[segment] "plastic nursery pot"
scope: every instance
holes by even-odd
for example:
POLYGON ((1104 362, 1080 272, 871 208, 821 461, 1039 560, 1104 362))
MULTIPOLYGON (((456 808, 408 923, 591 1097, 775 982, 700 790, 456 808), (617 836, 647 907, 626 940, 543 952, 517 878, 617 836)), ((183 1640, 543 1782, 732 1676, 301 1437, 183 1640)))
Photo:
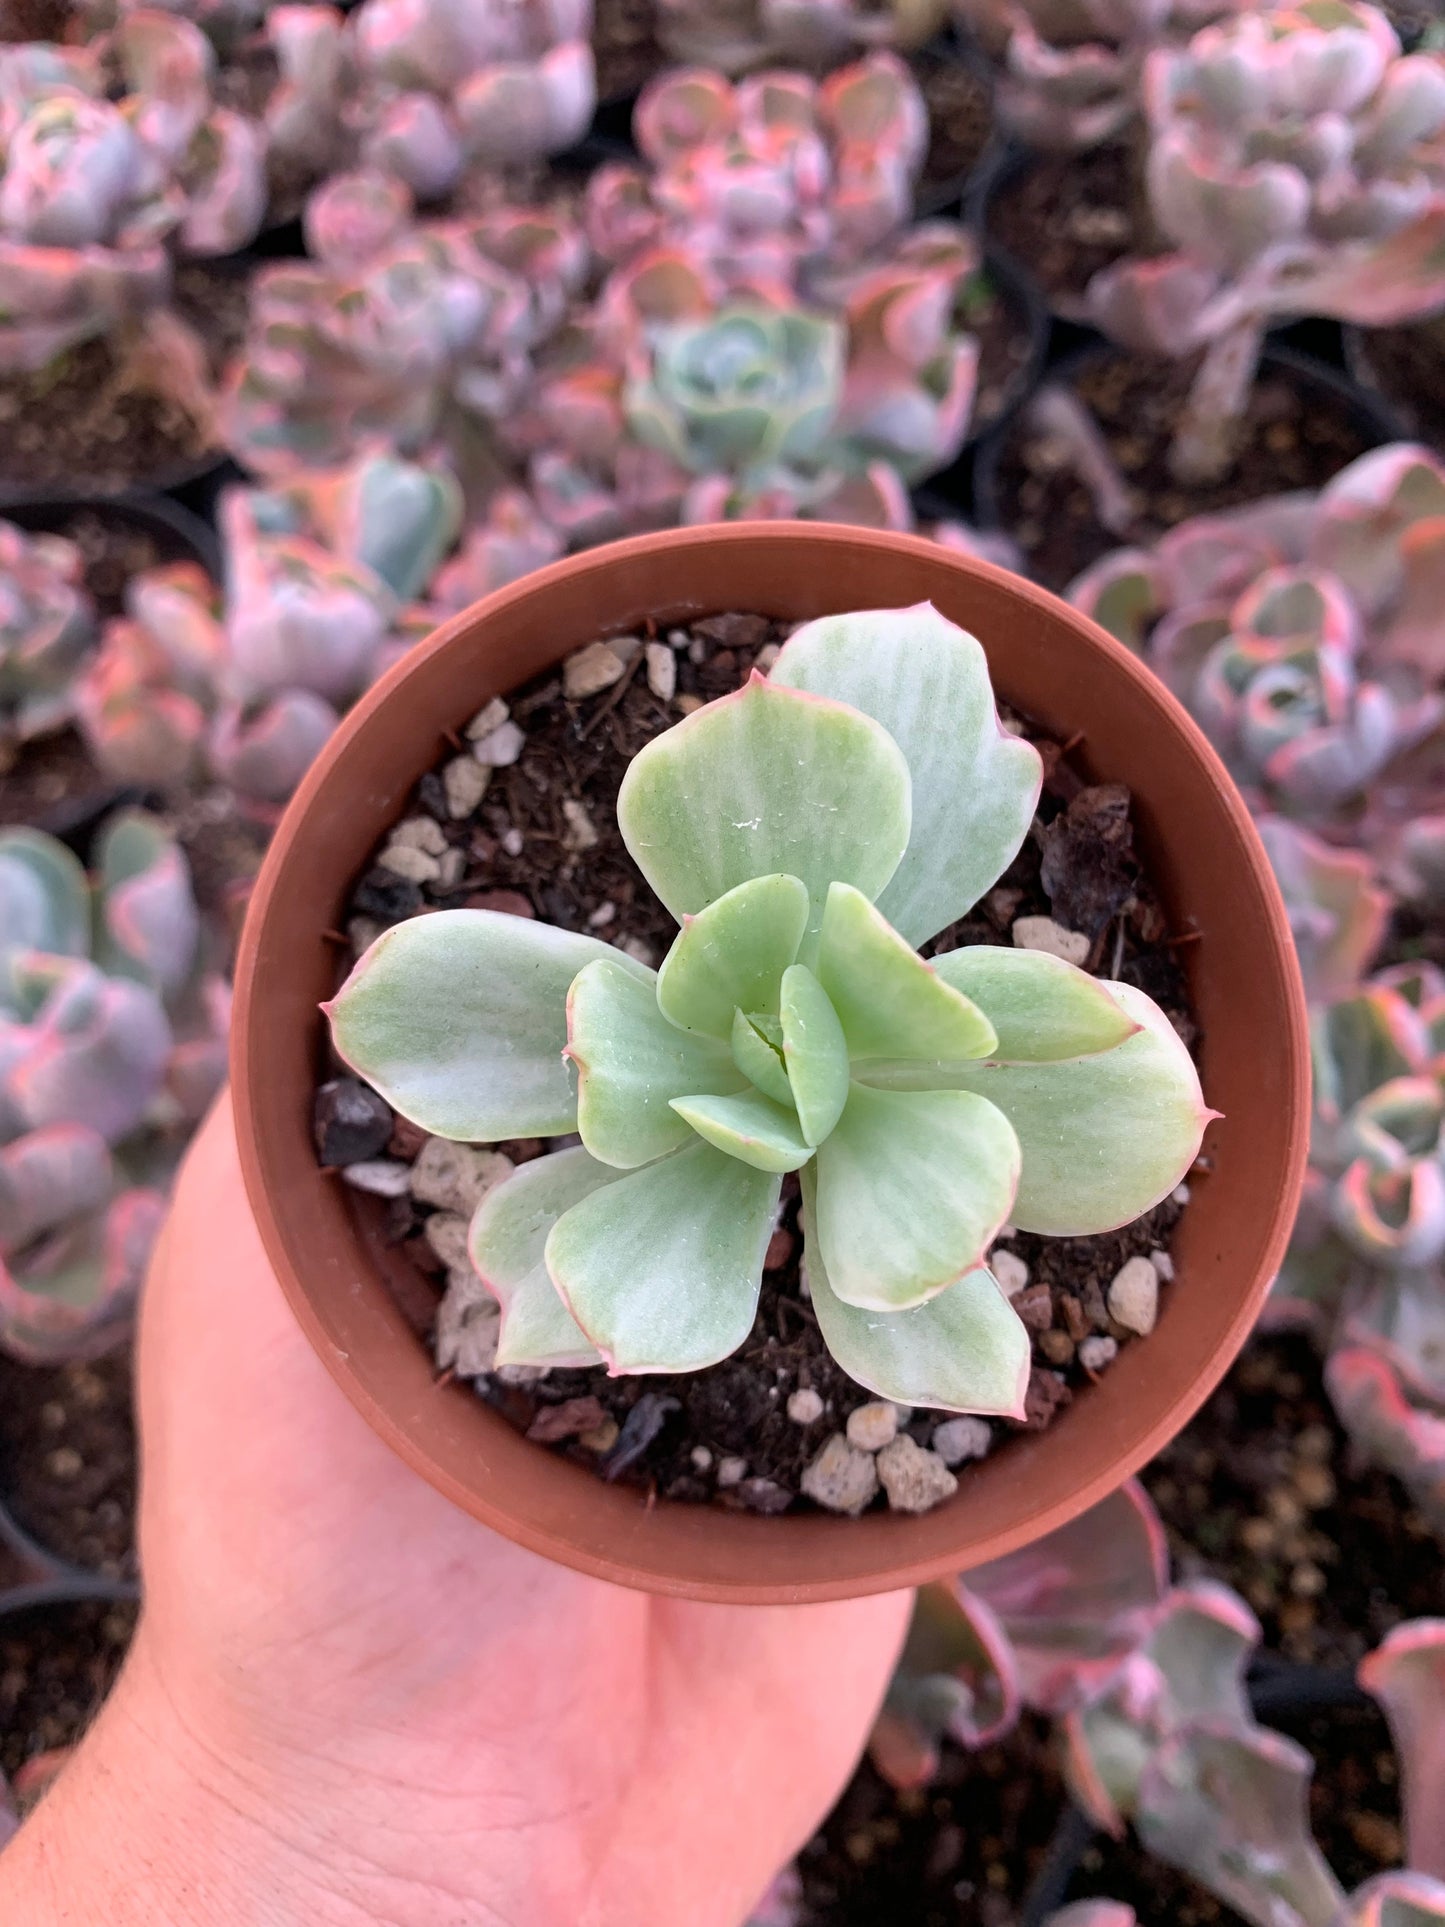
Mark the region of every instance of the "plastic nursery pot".
POLYGON ((0 1624, 4 1624, 7 1615, 50 1605, 96 1601, 117 1602, 132 1600, 139 1595, 135 1582, 87 1570, 56 1555, 25 1531, 4 1505, 0 1503, 0 1624))
POLYGON ((195 561, 217 582, 222 578, 221 548, 214 529, 190 509, 163 496, 139 491, 110 496, 72 494, 16 495, 0 499, 0 516, 29 532, 63 533, 76 516, 88 513, 123 530, 150 537, 160 562, 195 561))
POLYGON ((326 1367, 377 1432, 428 1481, 477 1518, 531 1549, 598 1577, 655 1592, 737 1603, 806 1602, 906 1587, 1003 1555, 1090 1507, 1167 1444, 1219 1380, 1247 1336, 1286 1244, 1307 1153, 1308 1084, 1306 1011, 1285 913, 1245 806, 1203 735, 1144 666, 1082 615, 1022 579, 915 537, 817 524, 761 523, 675 530, 585 552, 532 574, 462 613, 413 650, 351 712, 308 773, 281 822, 250 903, 238 964, 232 1055, 237 1129, 247 1191, 285 1294, 326 1367), (1208 1164, 1174 1238, 1176 1273, 1157 1326, 1044 1433, 1022 1434, 966 1473, 954 1498, 924 1516, 758 1516, 678 1503, 653 1504, 529 1443, 464 1386, 442 1385, 387 1286, 387 1268, 409 1262, 382 1244, 381 1215, 317 1168, 309 1120, 325 1040, 318 1004, 335 990, 336 954, 324 934, 340 922, 354 879, 444 746, 444 731, 594 638, 731 610, 791 620, 927 600, 981 639, 998 692, 1062 740, 1082 733, 1081 763, 1091 778, 1124 781, 1133 791, 1142 850, 1176 931, 1198 937, 1181 948, 1203 1037, 1201 1069, 1207 1099, 1226 1116, 1206 1136, 1208 1164))

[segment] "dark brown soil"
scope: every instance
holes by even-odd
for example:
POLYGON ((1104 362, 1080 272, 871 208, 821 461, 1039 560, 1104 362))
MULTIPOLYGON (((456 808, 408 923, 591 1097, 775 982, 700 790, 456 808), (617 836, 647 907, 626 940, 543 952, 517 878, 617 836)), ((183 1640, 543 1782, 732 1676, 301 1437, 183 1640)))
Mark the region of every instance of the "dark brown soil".
POLYGON ((1029 269, 1060 313, 1076 314, 1089 278, 1125 254, 1151 246, 1149 216, 1133 147, 1109 145, 1075 155, 1038 154, 1006 176, 988 200, 984 219, 987 236, 1029 269))
POLYGON ((230 361, 243 345, 247 330, 249 280, 254 264, 246 257, 220 261, 194 261, 179 263, 175 275, 173 304, 180 316, 196 331, 205 346, 213 378, 220 379, 230 361))
MULTIPOLYGON (((59 506, 44 517, 45 531, 66 537, 80 549, 84 568, 84 582, 102 618, 122 613, 126 588, 132 577, 159 564, 180 559, 195 560, 194 553, 182 537, 161 525, 139 524, 121 515, 90 507, 72 510, 59 506)), ((23 516, 24 527, 41 526, 23 516)), ((0 517, 7 512, 0 504, 0 517)))
POLYGON ((597 98, 602 104, 636 93, 669 62, 654 33, 655 16, 651 0, 596 0, 591 38, 596 64, 597 98))
POLYGON ((996 473, 996 525, 1015 539, 1025 554, 1029 573, 1046 586, 1061 592, 1088 565, 1125 542, 1146 541, 1191 516, 1247 503, 1278 492, 1319 487, 1374 443, 1341 398, 1289 370, 1265 364, 1256 381, 1234 466, 1219 482, 1187 488, 1175 482, 1167 467, 1170 442, 1197 363, 1148 362, 1107 351, 1078 369, 1071 383, 1095 416, 1115 461, 1137 498, 1137 517, 1128 529, 1111 533, 1099 522, 1089 493, 1049 439, 1030 431, 1026 415, 1006 434, 996 473))
POLYGON ((0 44, 18 44, 36 41, 47 42, 64 42, 68 37, 74 11, 69 0, 0 0, 0 44))
MULTIPOLYGON (((597 931, 660 962, 676 930, 626 853, 615 819, 616 792, 629 760, 675 717, 648 689, 640 651, 623 680, 581 704, 564 699, 557 676, 542 677, 513 696, 512 711, 528 737, 519 761, 497 773, 473 820, 454 824, 445 814, 441 772, 453 751, 422 782, 408 814, 429 813, 468 860, 461 877, 447 891, 411 884, 379 865, 364 876, 352 897, 353 937, 367 942, 378 928, 433 905, 526 909, 566 929, 597 931), (581 802, 592 841, 580 850, 572 814, 581 802)), ((533 1384, 486 1380, 483 1392, 524 1432, 555 1406, 586 1399, 587 1420, 549 1444, 611 1477, 624 1476, 668 1497, 780 1510, 797 1501, 803 1469, 850 1411, 874 1397, 832 1363, 801 1289, 796 1181, 790 1180, 753 1331, 738 1353, 702 1374, 609 1378, 604 1370, 554 1372, 533 1384), (826 1402, 823 1416, 805 1428, 786 1418, 787 1399, 798 1389, 814 1389, 826 1402), (733 1465, 718 1485, 724 1459, 746 1460, 746 1478, 733 1465)), ((1056 913, 1094 939, 1093 967, 1148 988, 1192 1038, 1182 976, 1169 949, 1163 915, 1133 853, 1127 790, 1084 786, 1054 745, 1039 738, 1049 775, 1034 834, 979 910, 936 940, 940 950, 962 943, 1007 943, 1017 916, 1056 913)), ((1007 1241, 1035 1272, 1017 1304, 1036 1346, 1025 1425, 1042 1429, 1088 1380, 1075 1348, 1089 1334, 1129 1341, 1104 1307, 1107 1286, 1126 1258, 1165 1246, 1180 1208, 1172 1200, 1121 1232, 1094 1239, 1047 1241, 1020 1236, 1007 1241)), ((728 693, 746 679, 759 650, 783 639, 783 627, 758 616, 709 618, 678 634, 687 644, 675 652, 679 691, 694 702, 728 693)), ((388 1230, 430 1271, 440 1268, 423 1237, 421 1209, 404 1200, 392 1207, 388 1230)), ((910 1424, 917 1444, 928 1445, 937 1416, 921 1412, 910 1424)), ((431 1304, 423 1294, 409 1310, 423 1327, 431 1304)))
POLYGON ((963 325, 979 339, 979 362, 973 409, 968 430, 971 439, 982 434, 999 421, 1020 396, 1020 383, 1031 360, 1030 318, 1022 300, 984 268, 966 286, 960 316, 963 325))
POLYGON ((170 476, 213 452, 205 429, 172 398, 129 384, 110 339, 99 338, 74 347, 41 371, 0 376, 0 486, 42 493, 55 488, 98 494, 156 481, 164 485, 170 476))
POLYGON ((1400 417, 1405 432, 1445 452, 1445 325, 1437 319, 1415 325, 1359 332, 1357 354, 1360 377, 1377 388, 1400 417))
POLYGON ((0 1621, 0 1773, 13 1774, 25 1761, 41 1753, 72 1744, 85 1732, 119 1671, 135 1625, 136 1607, 124 1604, 86 1603, 27 1610, 0 1621))
POLYGON ((924 95, 929 117, 930 137, 920 183, 922 192, 956 189, 961 193, 966 180, 981 160, 992 136, 994 126, 991 87, 981 73, 949 46, 924 48, 912 56, 909 63, 924 95))
POLYGON ((136 1474, 130 1352, 124 1349, 88 1364, 53 1368, 21 1365, 0 1357, 0 1491, 17 1522, 42 1545, 72 1563, 117 1579, 135 1576, 133 1520, 136 1474))

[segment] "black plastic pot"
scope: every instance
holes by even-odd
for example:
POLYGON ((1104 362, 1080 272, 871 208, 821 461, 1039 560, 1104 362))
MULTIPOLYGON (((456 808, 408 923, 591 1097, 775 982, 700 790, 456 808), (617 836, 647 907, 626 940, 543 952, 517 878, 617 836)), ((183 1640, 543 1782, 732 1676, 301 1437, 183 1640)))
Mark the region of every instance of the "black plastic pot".
POLYGON ((87 1571, 55 1555, 30 1536, 0 1503, 0 1547, 7 1556, 6 1565, 18 1570, 18 1576, 0 1590, 0 1625, 11 1615, 55 1604, 133 1600, 140 1595, 136 1582, 87 1571))
POLYGON ((1439 436, 1417 416, 1409 402, 1401 402, 1386 393, 1379 385, 1370 361, 1369 344, 1370 331, 1348 324, 1341 328, 1342 349, 1345 366, 1351 378, 1375 400, 1377 406, 1393 425, 1392 439, 1423 442, 1440 449, 1439 436))
POLYGON ((214 529, 185 505, 159 494, 135 491, 111 496, 92 496, 80 492, 38 495, 0 494, 0 516, 27 530, 63 533, 66 521, 83 510, 113 522, 145 532, 153 538, 165 561, 195 560, 217 581, 222 573, 221 547, 214 529))

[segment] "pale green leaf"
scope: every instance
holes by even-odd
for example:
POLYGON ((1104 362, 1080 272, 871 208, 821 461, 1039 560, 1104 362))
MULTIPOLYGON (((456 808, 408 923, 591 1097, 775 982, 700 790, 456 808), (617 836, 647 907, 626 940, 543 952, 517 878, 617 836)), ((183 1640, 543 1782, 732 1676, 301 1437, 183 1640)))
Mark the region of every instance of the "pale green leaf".
POLYGON ((795 876, 772 875, 754 878, 734 888, 693 916, 688 916, 659 971, 657 992, 660 1008, 674 1024, 721 1038, 731 1038, 735 1010, 770 1011, 776 1009, 781 975, 795 959, 809 919, 809 898, 806 886, 795 876))
POLYGON ((754 1087, 779 1104, 788 1105, 793 1102, 793 1093, 781 1054, 781 1026, 778 1047, 774 1047, 760 1026, 777 1022, 760 1013, 752 1017, 739 1010, 734 1013, 731 1042, 734 1063, 754 1087))
MULTIPOLYGON (((1143 992, 1118 982, 1105 987, 1140 1029, 1110 1052, 1053 1063, 959 1063, 945 1067, 951 1088, 970 1090, 988 1098, 1012 1123, 1023 1151, 1023 1166, 1011 1218, 1021 1230, 1052 1236, 1093 1235, 1132 1222, 1173 1190, 1193 1162, 1211 1112, 1204 1103, 1194 1062, 1167 1017, 1143 992)), ((941 1068, 899 1064, 868 1069, 868 1078, 892 1092, 916 1091, 941 1068)))
POLYGON ((802 1172, 805 1225, 805 1264, 812 1304, 828 1352, 849 1376, 880 1396, 906 1405, 1021 1418, 1030 1369, 1030 1340, 1027 1332, 992 1275, 983 1267, 974 1268, 925 1303, 899 1313, 862 1309, 845 1304, 834 1292, 813 1231, 816 1187, 815 1166, 802 1172))
POLYGON ((829 891, 821 932, 816 974, 841 1022, 850 1059, 886 1058, 965 1059, 984 1057, 993 1051, 997 1041, 993 1026, 979 1008, 937 974, 884 919, 869 901, 849 885, 837 883, 829 891))
MULTIPOLYGON (((25 827, 0 831, 0 958, 13 951, 34 950, 50 954, 83 957, 90 953, 90 896, 84 869, 68 847, 52 837, 25 827)), ((0 969, 0 1008, 7 1000, 7 989, 0 969)))
POLYGON ((1000 727, 983 651, 976 639, 924 603, 915 607, 823 617, 802 627, 786 642, 770 680, 850 704, 880 722, 902 749, 912 777, 912 832, 907 850, 883 893, 873 893, 884 916, 915 947, 962 916, 1002 874, 1021 846, 1037 805, 1043 771, 1037 751, 1000 727))
POLYGON ((783 978, 780 1010, 785 1062, 793 1100, 805 1138, 814 1146, 822 1142, 835 1127, 849 1092, 849 1070, 846 1040, 836 1011, 815 975, 804 965, 793 965, 783 978))
POLYGON ((1100 981, 1062 959, 1040 951, 986 945, 961 948, 933 959, 938 977, 975 1002, 986 1014, 998 1035, 991 1056, 1005 1062, 1045 1062, 1095 1054, 1116 1047, 1139 1028, 1100 981))
POLYGON ((521 1165, 513 1176, 487 1193, 472 1219, 468 1243, 473 1266, 500 1303, 502 1315, 496 1363, 552 1368, 591 1366, 601 1357, 572 1317, 552 1281, 545 1264, 545 1245, 553 1225, 565 1211, 603 1185, 619 1181, 617 1170, 592 1158, 584 1148, 572 1147, 521 1165))
POLYGON ((671 1024, 658 1007, 653 973, 621 967, 614 952, 587 965, 574 980, 567 1001, 567 1053, 578 1071, 577 1127, 589 1152, 611 1166, 628 1169, 644 1165, 686 1143, 690 1127, 670 1108, 672 1099, 702 1091, 732 1093, 745 1084, 727 1046, 671 1024))
POLYGON ((804 944, 804 962, 821 918, 827 888, 835 879, 851 882, 871 899, 884 887, 909 840, 910 780, 902 753, 882 727, 845 705, 773 686, 755 675, 744 688, 702 708, 644 746, 626 771, 618 799, 618 820, 626 845, 660 899, 677 918, 696 913, 748 879, 781 873, 800 877, 810 893, 810 933, 804 944))
POLYGON ((575 1075, 562 1054, 567 1043, 566 999, 571 982, 585 965, 602 956, 651 987, 652 973, 597 940, 517 917, 479 910, 450 910, 417 917, 386 930, 362 957, 327 1011, 339 1055, 398 1111, 432 1135, 490 1143, 515 1136, 563 1134, 576 1128, 575 1075))
POLYGON ((546 1243, 546 1265, 573 1314, 614 1372, 666 1372, 700 1370, 726 1357, 747 1338, 754 1319, 766 1248, 772 1233, 781 1181, 694 1139, 685 1149, 593 1193, 559 1218, 546 1243))
POLYGON ((812 1156, 813 1148, 803 1136, 794 1109, 777 1104, 755 1089, 737 1095, 723 1096, 699 1095, 674 1099, 671 1106, 706 1142, 760 1170, 781 1173, 797 1169, 812 1156))
POLYGON ((1019 1173, 1019 1144, 1006 1118, 990 1104, 964 1091, 894 1092, 854 1084, 835 1130, 817 1150, 817 1225, 818 1249, 838 1298, 858 1307, 894 1311, 920 1304, 977 1266, 1010 1213, 1019 1173))

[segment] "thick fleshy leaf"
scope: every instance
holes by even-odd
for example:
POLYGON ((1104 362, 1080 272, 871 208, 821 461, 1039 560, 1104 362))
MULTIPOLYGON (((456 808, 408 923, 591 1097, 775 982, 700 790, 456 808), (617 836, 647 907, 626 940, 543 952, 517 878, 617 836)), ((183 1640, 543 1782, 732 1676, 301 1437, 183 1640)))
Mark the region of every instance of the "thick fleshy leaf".
POLYGON ((781 996, 781 1021, 784 1056, 792 1097, 805 1138, 814 1146, 822 1142, 833 1131, 847 1099, 849 1084, 847 1046, 839 1016, 815 975, 804 965, 793 965, 784 977, 781 996))
POLYGON ((1445 1618, 1411 1620, 1393 1628, 1376 1650, 1366 1656, 1358 1670, 1359 1683, 1383 1706, 1403 1772, 1409 1865, 1421 1872, 1445 1878, 1445 1835, 1440 1822, 1445 1809, 1445 1618))
POLYGON ((816 1243, 838 1298, 861 1309, 900 1311, 924 1303, 978 1265, 1010 1213, 1020 1169, 1019 1143, 1006 1118, 985 1100, 964 1091, 877 1091, 855 1083, 836 1128, 818 1149, 816 1243))
POLYGON ((567 993, 577 973, 597 958, 607 958, 651 989, 654 973, 594 939, 516 917, 480 910, 439 911, 391 927, 367 950, 327 1010, 337 1051, 397 1110, 430 1133, 461 1140, 489 1143, 515 1136, 562 1134, 577 1128, 574 1072, 562 1054, 567 1044, 567 993))
POLYGON ((973 1413, 1021 1417, 1030 1369, 1030 1336, 990 1272, 980 1265, 923 1304, 901 1312, 887 1313, 848 1306, 835 1293, 815 1233, 816 1165, 809 1165, 801 1173, 805 1218, 805 1261, 813 1308, 830 1354, 851 1377, 880 1396, 904 1404, 973 1413))
POLYGON ((729 1050, 714 1039, 678 1028, 660 1011, 650 971, 643 976, 617 962, 615 954, 592 962, 578 974, 567 997, 567 1054, 578 1071, 577 1128, 592 1155, 617 1168, 630 1169, 649 1163, 686 1143, 690 1135, 688 1124, 670 1108, 672 1099, 700 1092, 735 1093, 745 1086, 729 1050))
POLYGON ((108 819, 97 853, 97 960, 109 973, 128 975, 166 994, 178 989, 190 972, 200 937, 200 922, 185 856, 157 819, 142 810, 123 810, 108 819))
POLYGON ((1142 992, 1119 982, 1104 986, 1140 1029, 1113 1050, 1088 1057, 1049 1063, 961 1063, 948 1066, 887 1065, 862 1067, 869 1085, 898 1092, 937 1088, 927 1080, 946 1077, 948 1088, 968 1089, 986 1097, 1011 1121, 1022 1147, 1023 1166, 1010 1217, 1021 1230, 1056 1236, 1092 1235, 1131 1222, 1168 1195, 1192 1164, 1212 1112, 1204 1103, 1192 1058, 1165 1014, 1142 992))
POLYGON ((809 919, 808 888, 797 878, 786 874, 752 878, 686 920, 658 973, 657 998, 662 1012, 675 1026, 730 1039, 735 1010, 771 1012, 776 1009, 782 973, 794 962, 809 919))
POLYGON ((615 1373, 692 1371, 714 1364, 738 1348, 750 1331, 782 1181, 696 1140, 681 1151, 591 1194, 559 1218, 546 1243, 546 1264, 573 1315, 615 1373))
POLYGON ((976 1003, 998 1034, 992 1057, 1003 1062, 1050 1062, 1091 1055, 1114 1048, 1139 1028, 1098 980, 1063 960, 1044 952, 986 945, 961 948, 933 959, 937 977, 976 1003))
POLYGON ((807 959, 830 883, 849 881, 871 899, 885 886, 907 845, 911 818, 909 772, 902 753, 883 727, 843 704, 780 688, 755 675, 742 690, 707 705, 646 745, 628 767, 618 798, 618 821, 627 847, 656 893, 677 918, 696 913, 746 880, 776 874, 797 875, 808 888, 812 912, 802 960, 807 959))
POLYGON ((913 785, 912 834, 892 880, 876 899, 883 915, 913 945, 921 944, 961 916, 1000 875, 1018 851, 1030 826, 1041 786, 1042 765, 1033 747, 1003 732, 998 720, 984 653, 977 640, 924 603, 911 608, 832 616, 804 625, 789 639, 771 673, 771 681, 850 704, 880 722, 902 749, 913 785))
POLYGON ((796 1170, 813 1155, 813 1147, 802 1135, 795 1111, 774 1102, 754 1089, 731 1096, 696 1095, 672 1100, 672 1109, 709 1143, 761 1171, 780 1173, 796 1170))
MULTIPOLYGON (((88 955, 90 930, 89 893, 84 870, 70 850, 56 839, 24 827, 0 832, 0 954, 27 950, 81 957, 88 955)), ((0 1006, 6 999, 6 986, 0 980, 0 1006)))
POLYGON ((977 1005, 940 978, 858 890, 837 882, 828 893, 820 937, 816 974, 841 1022, 850 1059, 978 1059, 993 1053, 998 1040, 993 1026, 977 1005))
POLYGON ((793 1093, 780 1051, 782 1047, 782 1026, 762 1012, 750 1017, 740 1010, 734 1013, 731 1037, 733 1062, 755 1088, 778 1104, 787 1105, 793 1103, 793 1093), (779 1042, 776 1049, 763 1029, 764 1025, 777 1027, 779 1042))
POLYGON ((527 1163, 485 1196, 470 1225, 469 1248, 473 1265, 502 1307, 497 1364, 553 1368, 590 1366, 599 1362, 600 1355, 578 1326, 553 1283, 545 1262, 545 1245, 552 1228, 562 1214, 601 1186, 619 1181, 615 1168, 597 1161, 582 1147, 572 1147, 527 1163))

